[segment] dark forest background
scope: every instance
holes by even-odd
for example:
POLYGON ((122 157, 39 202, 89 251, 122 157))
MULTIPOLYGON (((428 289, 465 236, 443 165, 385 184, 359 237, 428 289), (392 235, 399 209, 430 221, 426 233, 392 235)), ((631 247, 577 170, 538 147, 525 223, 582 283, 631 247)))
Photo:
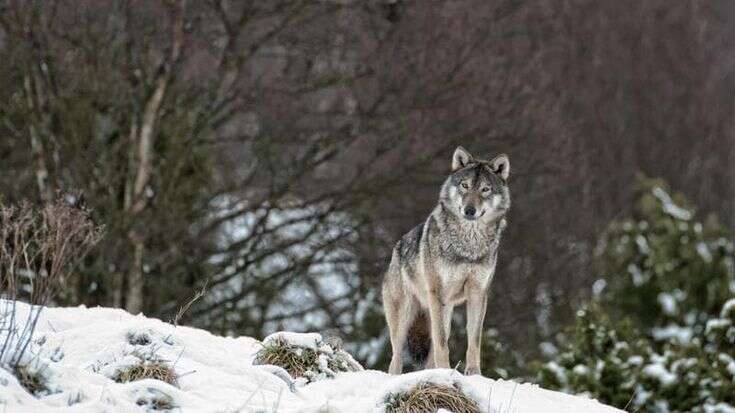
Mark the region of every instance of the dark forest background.
POLYGON ((706 214, 715 212, 729 228, 735 223, 734 56, 732 45, 734 8, 729 1, 624 0, 600 2, 581 0, 334 1, 0 0, 0 203, 51 202, 57 191, 76 193, 74 201, 88 205, 107 235, 85 260, 56 303, 114 306, 168 320, 199 291, 207 291, 183 316, 181 322, 228 334, 264 335, 278 329, 319 331, 341 336, 363 362, 384 368, 388 350, 378 288, 394 242, 432 210, 456 144, 486 158, 501 152, 510 154, 513 205, 490 301, 486 327, 498 330, 498 340, 526 360, 538 355, 540 343, 551 339, 591 294, 594 281, 593 251, 608 222, 631 214, 637 175, 662 177, 706 214))

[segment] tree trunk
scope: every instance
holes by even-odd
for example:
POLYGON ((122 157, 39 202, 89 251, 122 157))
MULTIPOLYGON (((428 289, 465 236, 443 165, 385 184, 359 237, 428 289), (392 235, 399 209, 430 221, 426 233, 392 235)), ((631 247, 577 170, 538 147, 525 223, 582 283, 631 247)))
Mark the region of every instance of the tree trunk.
MULTIPOLYGON (((138 313, 143 311, 145 279, 143 275, 143 264, 145 253, 145 237, 138 231, 140 216, 148 205, 148 197, 147 193, 153 172, 154 150, 153 146, 154 134, 160 111, 174 69, 180 58, 183 41, 184 13, 185 1, 180 1, 172 10, 174 21, 174 28, 172 32, 172 42, 170 54, 157 70, 152 92, 145 102, 139 127, 134 120, 130 133, 132 146, 130 156, 135 166, 129 170, 135 175, 132 181, 132 191, 126 191, 124 210, 128 213, 130 226, 129 237, 133 250, 133 262, 128 273, 125 306, 126 310, 131 313, 138 313)), ((119 286, 121 292, 123 286, 119 286)))
POLYGON ((126 310, 132 314, 140 313, 143 309, 144 282, 143 267, 144 245, 143 238, 134 233, 130 238, 133 244, 133 263, 128 278, 128 282, 126 298, 126 310))
MULTIPOLYGON (((47 161, 46 151, 41 138, 40 132, 35 123, 31 122, 28 125, 31 143, 31 149, 34 159, 36 180, 39 191, 40 198, 44 203, 48 203, 52 200, 54 192, 49 180, 50 176, 47 161)), ((27 97, 27 102, 29 109, 33 112, 37 113, 37 106, 34 97, 36 92, 30 75, 29 74, 24 77, 24 85, 27 97)))
MULTIPOLYGON (((166 90, 168 79, 164 76, 160 76, 156 83, 156 87, 146 105, 137 139, 137 166, 131 198, 126 198, 127 208, 131 218, 132 229, 129 236, 133 249, 133 262, 128 275, 127 284, 126 303, 125 307, 128 312, 135 314, 143 311, 143 297, 145 280, 143 276, 143 260, 145 252, 145 246, 144 237, 135 230, 136 221, 143 210, 147 207, 148 199, 146 192, 151 178, 153 166, 153 143, 155 127, 159 112, 166 90)), ((133 128, 134 133, 138 128, 133 128)))

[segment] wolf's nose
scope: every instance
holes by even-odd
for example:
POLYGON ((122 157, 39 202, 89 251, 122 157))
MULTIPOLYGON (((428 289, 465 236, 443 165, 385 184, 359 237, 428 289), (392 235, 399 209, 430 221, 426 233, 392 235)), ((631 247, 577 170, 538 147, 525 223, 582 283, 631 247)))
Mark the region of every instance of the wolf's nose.
POLYGON ((469 217, 474 217, 476 213, 476 208, 473 206, 466 206, 464 210, 465 215, 469 217))

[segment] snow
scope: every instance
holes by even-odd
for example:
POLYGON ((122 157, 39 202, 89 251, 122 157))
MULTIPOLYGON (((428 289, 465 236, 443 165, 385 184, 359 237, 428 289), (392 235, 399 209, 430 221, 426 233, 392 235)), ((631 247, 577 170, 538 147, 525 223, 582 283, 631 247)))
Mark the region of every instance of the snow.
POLYGON ((731 317, 735 318, 735 298, 731 299, 729 299, 723 306, 722 310, 721 311, 721 316, 722 318, 731 317))
POLYGON ((642 372, 644 375, 657 380, 665 386, 672 384, 676 381, 676 375, 668 371, 665 366, 659 363, 655 363, 647 365, 643 368, 642 372))
POLYGON ((559 353, 558 349, 553 343, 549 342, 542 342, 539 346, 541 353, 548 358, 551 358, 559 353))
POLYGON ((639 366, 642 365, 644 360, 642 356, 636 355, 628 358, 627 362, 631 365, 635 366, 639 366))
POLYGON ((676 205, 673 201, 670 196, 665 190, 660 187, 653 188, 653 195, 662 203, 662 207, 665 213, 666 213, 674 218, 686 221, 692 218, 692 212, 676 205))
POLYGON ((638 247, 640 253, 644 255, 649 255, 650 253, 650 248, 646 239, 643 235, 637 235, 635 240, 638 247))
POLYGON ((726 369, 730 375, 734 378, 735 378, 735 360, 734 358, 724 353, 722 353, 718 355, 718 357, 721 362, 726 365, 726 369))
POLYGON ((715 405, 709 404, 705 404, 703 407, 705 413, 735 413, 735 407, 725 403, 719 403, 715 405))
POLYGON ((559 382, 563 384, 568 382, 565 370, 558 364, 554 361, 552 361, 546 364, 546 368, 547 368, 554 373, 559 382))
POLYGON ((708 245, 703 242, 698 242, 696 245, 696 249, 698 253, 702 258, 705 262, 710 263, 712 262, 713 258, 712 254, 708 246, 708 245))
POLYGON ((677 339, 681 343, 687 343, 691 340, 694 335, 694 331, 689 327, 672 324, 665 327, 655 328, 652 329, 652 335, 656 340, 663 341, 673 339, 677 339))
POLYGON ((707 321, 705 331, 708 335, 711 331, 729 327, 731 323, 729 320, 725 319, 711 319, 707 321))
POLYGON ((607 281, 603 279, 597 279, 593 284, 592 288, 593 296, 598 297, 599 297, 607 286, 607 281))
POLYGON ((266 337, 263 341, 264 345, 275 343, 279 341, 288 343, 295 346, 303 347, 315 350, 322 346, 322 335, 315 333, 303 333, 281 332, 276 332, 266 337))
POLYGON ((677 315, 677 301, 672 294, 664 293, 663 292, 658 294, 658 301, 663 311, 667 315, 677 315))
MULTIPOLYGON (((443 385, 456 386, 477 402, 481 412, 579 412, 601 412, 605 411, 618 412, 620 411, 610 407, 604 406, 593 400, 563 394, 542 389, 535 385, 502 380, 495 381, 479 376, 465 376, 454 370, 446 369, 435 369, 409 373, 393 378, 380 388, 378 401, 382 402, 388 394, 405 391, 420 383, 429 383, 443 385)), ((375 411, 381 412, 385 405, 381 403, 375 411)))
POLYGON ((646 272, 644 273, 637 265, 630 263, 627 268, 628 272, 631 274, 633 282, 635 286, 640 286, 647 282, 650 278, 650 274, 646 272))
MULTIPOLYGON (((199 329, 173 325, 141 315, 132 315, 120 309, 75 307, 71 308, 45 308, 41 314, 31 350, 38 367, 48 381, 50 394, 35 397, 26 392, 7 370, 0 368, 0 411, 17 412, 139 412, 152 411, 154 404, 165 402, 177 407, 174 411, 189 412, 231 412, 235 411, 292 412, 379 412, 387 394, 424 382, 453 384, 477 401, 483 412, 578 412, 604 413, 621 411, 592 400, 542 389, 534 385, 501 380, 491 380, 478 375, 465 376, 454 370, 428 370, 396 376, 373 370, 336 374, 335 378, 297 386, 284 370, 274 366, 253 366, 253 359, 264 343, 249 337, 221 337, 199 329), (150 379, 120 384, 111 379, 118 370, 142 358, 162 360, 170 364, 179 376, 177 386, 150 379)), ((320 345, 321 336, 281 332, 265 339, 285 338, 291 343, 320 345)), ((19 320, 29 311, 29 305, 18 303, 19 320)))

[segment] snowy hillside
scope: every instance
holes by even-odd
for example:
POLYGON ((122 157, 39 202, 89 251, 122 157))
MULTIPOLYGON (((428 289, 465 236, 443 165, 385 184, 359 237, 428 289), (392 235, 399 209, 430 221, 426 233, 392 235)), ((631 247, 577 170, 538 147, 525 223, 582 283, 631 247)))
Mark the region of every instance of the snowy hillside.
MULTIPOLYGON (((494 381, 479 376, 465 377, 452 370, 431 370, 394 377, 379 371, 337 373, 335 378, 321 380, 308 384, 298 382, 289 384, 283 370, 253 364, 255 354, 264 346, 257 339, 220 337, 199 329, 174 326, 155 319, 132 315, 116 308, 47 308, 42 313, 35 333, 32 368, 43 377, 45 390, 37 397, 30 395, 8 371, 0 369, 0 411, 15 412, 63 411, 80 412, 122 411, 127 412, 153 411, 173 406, 173 411, 188 412, 379 412, 387 394, 405 389, 418 382, 454 383, 475 400, 482 411, 519 413, 528 412, 572 412, 603 413, 620 411, 590 400, 541 389, 536 386, 500 380, 494 381), (173 384, 150 379, 119 383, 114 380, 125 367, 151 355, 173 367, 178 377, 173 384)), ((19 304, 18 319, 23 320, 29 309, 27 305, 19 304)), ((297 339, 313 339, 313 335, 298 335, 297 339)))

